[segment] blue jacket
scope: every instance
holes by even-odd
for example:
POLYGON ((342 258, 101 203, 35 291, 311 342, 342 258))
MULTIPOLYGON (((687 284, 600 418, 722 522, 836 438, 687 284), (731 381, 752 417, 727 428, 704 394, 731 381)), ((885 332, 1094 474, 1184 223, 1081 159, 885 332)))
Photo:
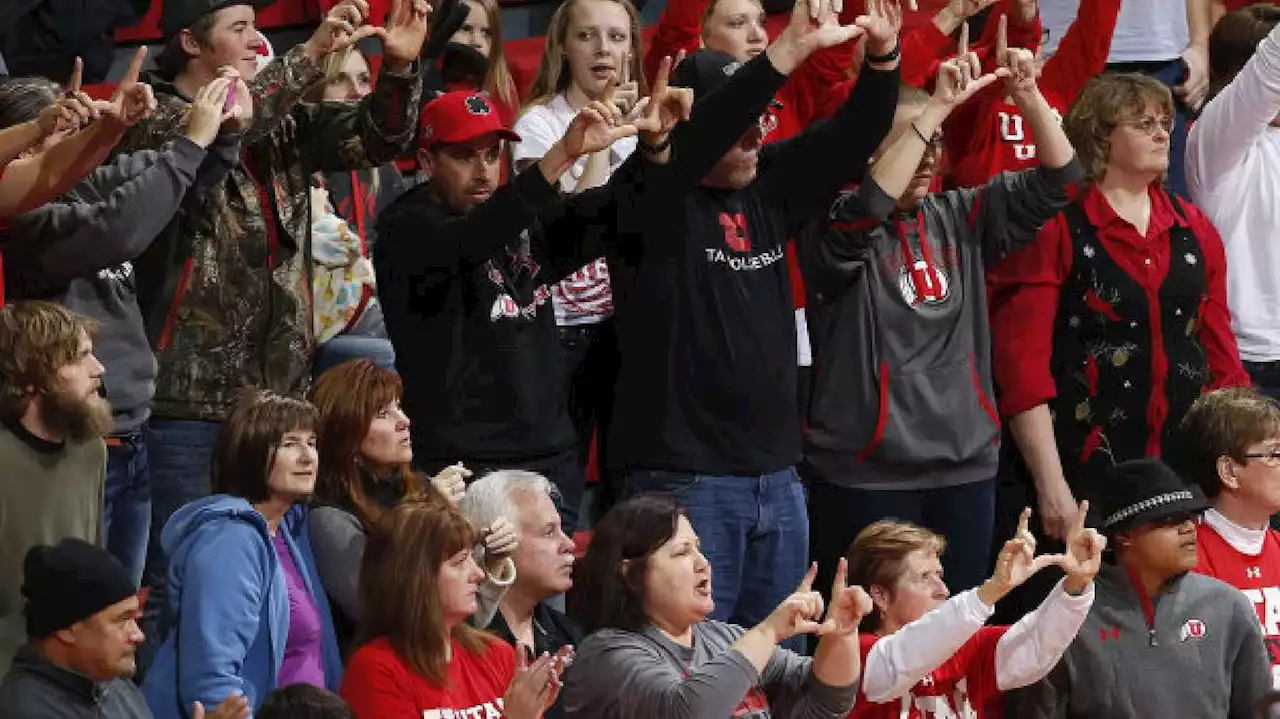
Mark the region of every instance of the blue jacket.
MULTIPOLYGON (((194 700, 212 708, 231 694, 243 694, 256 711, 275 688, 289 630, 289 607, 285 577, 272 544, 266 520, 244 499, 226 495, 215 495, 187 504, 168 520, 161 537, 162 548, 169 559, 165 638, 141 687, 155 719, 180 719, 188 716, 194 700)), ((299 504, 286 515, 280 528, 321 616, 324 667, 327 688, 335 691, 341 680, 342 667, 328 604, 311 554, 306 509, 299 504)))

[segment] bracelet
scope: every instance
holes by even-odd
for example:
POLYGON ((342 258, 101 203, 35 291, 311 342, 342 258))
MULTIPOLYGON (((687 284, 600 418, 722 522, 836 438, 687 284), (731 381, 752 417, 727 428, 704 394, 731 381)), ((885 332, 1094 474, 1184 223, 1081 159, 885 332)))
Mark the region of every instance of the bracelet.
POLYGON ((658 154, 664 152, 671 146, 672 141, 672 137, 669 132, 665 139, 656 145, 651 145, 646 143, 642 140, 637 140, 637 145, 640 150, 647 154, 658 154))
POLYGON ((867 62, 875 64, 887 63, 897 60, 900 56, 900 42, 896 41, 894 47, 889 53, 882 55, 873 55, 868 53, 866 57, 867 62))

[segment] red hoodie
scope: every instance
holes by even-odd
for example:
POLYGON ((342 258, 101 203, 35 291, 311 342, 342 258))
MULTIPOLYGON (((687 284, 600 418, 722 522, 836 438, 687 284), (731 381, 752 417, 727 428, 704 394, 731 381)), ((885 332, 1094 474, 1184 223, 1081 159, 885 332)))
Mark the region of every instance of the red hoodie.
MULTIPOLYGON (((1002 83, 996 83, 953 113, 946 123, 945 133, 952 177, 957 187, 980 186, 1002 171, 1019 171, 1037 166, 1036 147, 1018 107, 1007 99, 1002 83)), ((1045 99, 1060 115, 1064 115, 1089 79, 1104 71, 1122 0, 1083 0, 1078 17, 1063 37, 1056 53, 1045 63, 1038 85, 1045 99)), ((1034 43, 1027 43, 1022 36, 1009 38, 1010 46, 1039 47, 1040 33, 1037 19, 1034 43)), ((1010 22, 1011 36, 1015 25, 1010 22)))

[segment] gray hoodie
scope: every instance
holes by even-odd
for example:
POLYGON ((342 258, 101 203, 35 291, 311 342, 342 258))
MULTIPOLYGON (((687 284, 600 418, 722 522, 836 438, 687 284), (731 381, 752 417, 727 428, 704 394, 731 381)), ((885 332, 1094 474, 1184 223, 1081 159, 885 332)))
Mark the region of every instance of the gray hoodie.
POLYGON ((858 189, 837 200, 827 221, 800 239, 799 250, 806 285, 808 326, 815 359, 815 376, 805 441, 805 457, 825 482, 849 488, 907 490, 949 487, 993 478, 998 467, 1000 431, 993 394, 985 271, 1009 252, 1034 241, 1042 225, 1068 204, 1067 187, 1083 175, 1075 159, 1063 167, 1000 173, 983 186, 928 195, 914 214, 895 214, 896 202, 869 178, 858 189))
POLYGON ((224 178, 228 169, 238 161, 239 135, 220 135, 208 151, 182 136, 159 149, 118 156, 99 168, 61 199, 13 219, 6 230, 0 230, 0 247, 4 252, 5 289, 11 299, 49 298, 98 321, 101 329, 95 344, 95 353, 106 369, 103 385, 114 414, 114 435, 135 431, 149 417, 157 368, 136 299, 136 280, 131 263, 167 228, 181 208, 196 200, 224 178))
POLYGON ((744 655, 729 647, 746 632, 742 627, 709 620, 693 625, 693 649, 679 646, 650 626, 641 632, 607 629, 594 632, 581 643, 573 669, 568 673, 562 701, 568 719, 772 719, 844 719, 852 709, 858 690, 857 683, 848 687, 828 687, 812 675, 812 659, 778 647, 760 675, 744 655))
POLYGON ((1019 719, 1131 719, 1178 718, 1251 719, 1254 705, 1270 688, 1270 669, 1257 617, 1251 604, 1238 590, 1214 578, 1192 573, 1173 579, 1162 594, 1151 600, 1153 619, 1149 624, 1143 597, 1122 568, 1105 564, 1097 577, 1095 602, 1077 637, 1048 677, 1025 690, 1018 715, 1019 719))

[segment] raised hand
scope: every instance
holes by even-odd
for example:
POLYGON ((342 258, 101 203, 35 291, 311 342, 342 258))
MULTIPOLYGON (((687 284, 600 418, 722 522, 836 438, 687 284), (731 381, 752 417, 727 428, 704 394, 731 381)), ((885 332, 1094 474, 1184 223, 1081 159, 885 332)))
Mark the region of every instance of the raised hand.
POLYGON ((230 695, 215 708, 211 712, 207 712, 201 702, 197 701, 193 703, 192 714, 192 719, 246 719, 249 715, 250 708, 248 700, 240 695, 230 695))
POLYGON ((472 477, 473 473, 462 464, 458 463, 444 469, 431 479, 431 484, 453 505, 458 505, 466 494, 466 480, 472 477))
POLYGON ((691 114, 694 98, 692 90, 688 88, 673 88, 669 86, 669 79, 672 69, 684 59, 685 54, 682 49, 674 60, 670 56, 664 57, 655 75, 649 97, 641 101, 644 105, 643 113, 634 119, 634 124, 639 131, 656 136, 666 135, 680 122, 688 120, 691 114))
POLYGON ((36 119, 42 138, 58 133, 68 133, 73 132, 99 117, 99 110, 96 103, 81 90, 83 69, 82 61, 78 56, 74 62, 72 75, 64 91, 63 97, 44 110, 36 119))
POLYGON ((824 634, 831 629, 818 621, 823 615, 824 604, 820 593, 813 591, 812 587, 817 571, 817 564, 813 563, 795 592, 785 599, 761 624, 768 629, 777 643, 799 634, 824 634))
POLYGON ((207 148, 217 136, 221 126, 238 108, 234 106, 229 110, 225 109, 230 89, 233 85, 234 79, 229 77, 220 77, 213 80, 198 90, 187 112, 185 120, 186 126, 185 136, 197 145, 207 148))
POLYGON ((530 666, 527 661, 524 650, 517 647, 515 673, 503 698, 503 716, 507 719, 538 719, 554 702, 558 695, 560 683, 556 665, 563 663, 545 653, 530 666))
POLYGON ((831 601, 826 613, 821 634, 828 636, 846 637, 856 635, 862 619, 873 610, 872 600, 861 586, 847 586, 847 559, 840 558, 831 593, 831 601))
MULTIPOLYGON (((995 597, 996 601, 1045 567, 1053 565, 1060 566, 1066 561, 1064 555, 1054 554, 1035 556, 1036 541, 1028 527, 1032 509, 1024 508, 1020 516, 1015 536, 1004 545, 997 560, 994 573, 986 586, 991 585, 993 589, 998 590, 999 596, 995 597)), ((982 597, 986 602, 990 597, 982 597)))
POLYGON ((515 553, 519 546, 519 535, 513 524, 506 517, 500 517, 482 532, 482 539, 485 549, 485 563, 491 574, 496 572, 505 559, 515 553))
POLYGON ((788 73, 812 52, 844 43, 865 33, 865 29, 856 23, 841 26, 838 15, 843 9, 843 0, 796 0, 791 15, 789 24, 780 35, 774 46, 796 54, 795 65, 785 66, 777 62, 776 51, 770 54, 778 70, 788 73))
POLYGON ((622 114, 616 106, 610 103, 599 101, 593 101, 584 107, 573 120, 561 141, 565 150, 572 159, 610 147, 617 140, 637 134, 638 130, 636 126, 622 123, 622 114))
POLYGON ((1007 71, 1005 82, 1006 92, 1012 96, 1032 92, 1037 89, 1037 82, 1034 55, 1031 51, 1020 48, 1008 48, 1007 33, 1008 15, 1000 15, 996 43, 997 68, 1007 71))
POLYGON ((1195 44, 1187 47, 1181 55, 1181 59, 1185 67, 1185 76, 1183 82, 1179 85, 1174 87, 1174 90, 1192 110, 1198 110, 1206 100, 1209 87, 1209 60, 1207 48, 1195 44))
POLYGON ((969 50, 967 24, 961 30, 957 56, 941 64, 932 100, 949 107, 954 107, 964 102, 999 78, 1008 76, 1009 72, 1007 68, 998 68, 994 73, 982 74, 980 60, 977 55, 969 50))
POLYGON ((896 46, 903 21, 902 11, 897 0, 866 0, 866 13, 855 19, 855 24, 864 30, 867 36, 868 52, 874 55, 883 55, 891 53, 896 46))
POLYGON ((387 27, 374 32, 381 38, 385 59, 406 67, 419 56, 428 32, 428 19, 433 7, 425 0, 392 0, 388 15, 387 27))
POLYGON ((1107 543, 1105 536, 1093 529, 1084 527, 1089 505, 1087 500, 1081 503, 1066 541, 1067 551, 1059 565, 1067 574, 1069 579, 1081 588, 1093 579, 1100 569, 1102 555, 1107 543))
POLYGON ((157 105, 154 95, 150 86, 139 81, 141 70, 147 56, 147 48, 143 46, 136 51, 124 76, 109 101, 96 103, 102 116, 111 118, 125 127, 129 127, 146 118, 154 111, 157 105))
POLYGON ((381 33, 382 29, 364 25, 370 11, 366 0, 343 0, 331 8, 304 47, 306 54, 314 60, 318 60, 330 54, 347 48, 365 38, 381 33))
POLYGON ((997 2, 997 0, 949 0, 946 6, 946 10, 962 22, 984 10, 997 2))

